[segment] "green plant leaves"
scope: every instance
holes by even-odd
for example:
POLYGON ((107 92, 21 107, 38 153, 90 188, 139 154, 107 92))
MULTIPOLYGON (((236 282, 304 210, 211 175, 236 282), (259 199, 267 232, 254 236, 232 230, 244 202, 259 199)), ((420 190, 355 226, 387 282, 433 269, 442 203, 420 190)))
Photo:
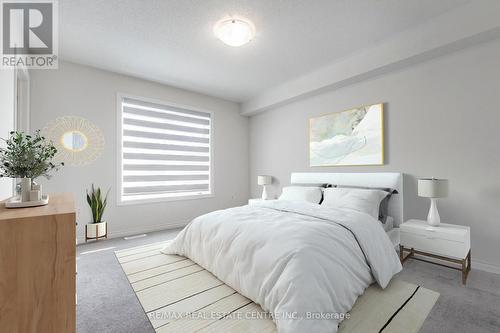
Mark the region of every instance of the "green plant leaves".
POLYGON ((110 189, 108 189, 104 198, 102 198, 101 191, 100 187, 95 188, 93 183, 91 189, 90 196, 87 190, 87 202, 91 208, 93 223, 98 223, 102 222, 102 217, 105 209, 107 205, 107 199, 110 189))
POLYGON ((30 178, 35 179, 42 176, 50 179, 50 172, 54 170, 57 171, 64 163, 57 164, 51 163, 57 151, 53 144, 40 135, 40 131, 36 130, 33 136, 22 132, 10 132, 9 138, 3 139, 6 143, 6 148, 0 148, 0 176, 14 178, 30 178))

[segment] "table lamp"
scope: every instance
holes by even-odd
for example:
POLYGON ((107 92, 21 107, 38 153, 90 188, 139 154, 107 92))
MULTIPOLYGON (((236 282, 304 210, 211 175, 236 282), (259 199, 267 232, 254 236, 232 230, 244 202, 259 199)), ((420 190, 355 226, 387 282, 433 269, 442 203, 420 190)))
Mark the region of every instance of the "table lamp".
POLYGON ((430 198, 431 203, 427 219, 428 224, 432 226, 438 226, 440 223, 440 218, 437 207, 437 198, 440 198, 448 196, 448 189, 449 187, 448 180, 444 179, 426 178, 418 179, 418 196, 430 198))

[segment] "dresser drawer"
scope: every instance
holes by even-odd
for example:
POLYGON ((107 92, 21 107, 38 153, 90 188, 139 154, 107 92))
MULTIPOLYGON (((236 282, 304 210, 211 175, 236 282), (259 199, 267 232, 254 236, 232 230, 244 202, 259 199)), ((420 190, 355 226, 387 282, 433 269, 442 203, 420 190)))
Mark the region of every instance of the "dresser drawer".
POLYGON ((470 248, 469 244, 466 240, 462 241, 451 240, 444 238, 441 234, 425 233, 426 232, 418 233, 412 233, 402 230, 401 231, 401 245, 407 248, 413 248, 421 251, 443 256, 451 257, 459 259, 465 259, 470 248))

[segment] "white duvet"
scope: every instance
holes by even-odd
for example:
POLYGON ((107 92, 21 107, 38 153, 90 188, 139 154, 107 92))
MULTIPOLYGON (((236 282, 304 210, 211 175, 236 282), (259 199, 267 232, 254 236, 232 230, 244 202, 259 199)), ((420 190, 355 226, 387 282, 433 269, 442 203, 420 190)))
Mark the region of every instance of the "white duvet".
POLYGON ((235 290, 257 303, 265 310, 272 313, 279 332, 336 332, 342 316, 350 310, 356 300, 374 280, 384 289, 391 279, 402 267, 393 246, 380 224, 369 215, 352 210, 343 210, 325 207, 315 204, 280 201, 270 201, 217 211, 195 218, 162 252, 186 256, 206 269, 235 290))

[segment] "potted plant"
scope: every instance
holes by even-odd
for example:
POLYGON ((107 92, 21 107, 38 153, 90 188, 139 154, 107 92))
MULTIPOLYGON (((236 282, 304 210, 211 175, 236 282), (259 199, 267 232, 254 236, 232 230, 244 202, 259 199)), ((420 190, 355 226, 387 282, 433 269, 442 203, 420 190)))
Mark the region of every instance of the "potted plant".
POLYGON ((90 194, 87 190, 87 203, 91 209, 92 215, 92 222, 86 225, 86 240, 91 239, 107 238, 107 223, 102 220, 103 214, 107 204, 107 197, 109 193, 109 189, 104 197, 101 195, 101 190, 98 186, 96 189, 92 183, 90 194))
POLYGON ((51 141, 40 135, 40 131, 38 130, 32 135, 21 132, 10 132, 8 139, 3 139, 6 143, 5 148, 0 148, 0 177, 19 178, 21 183, 21 201, 29 201, 29 192, 31 191, 32 181, 36 178, 43 176, 49 180, 51 171, 57 171, 61 166, 65 166, 63 162, 57 164, 52 162, 57 150, 51 141))

